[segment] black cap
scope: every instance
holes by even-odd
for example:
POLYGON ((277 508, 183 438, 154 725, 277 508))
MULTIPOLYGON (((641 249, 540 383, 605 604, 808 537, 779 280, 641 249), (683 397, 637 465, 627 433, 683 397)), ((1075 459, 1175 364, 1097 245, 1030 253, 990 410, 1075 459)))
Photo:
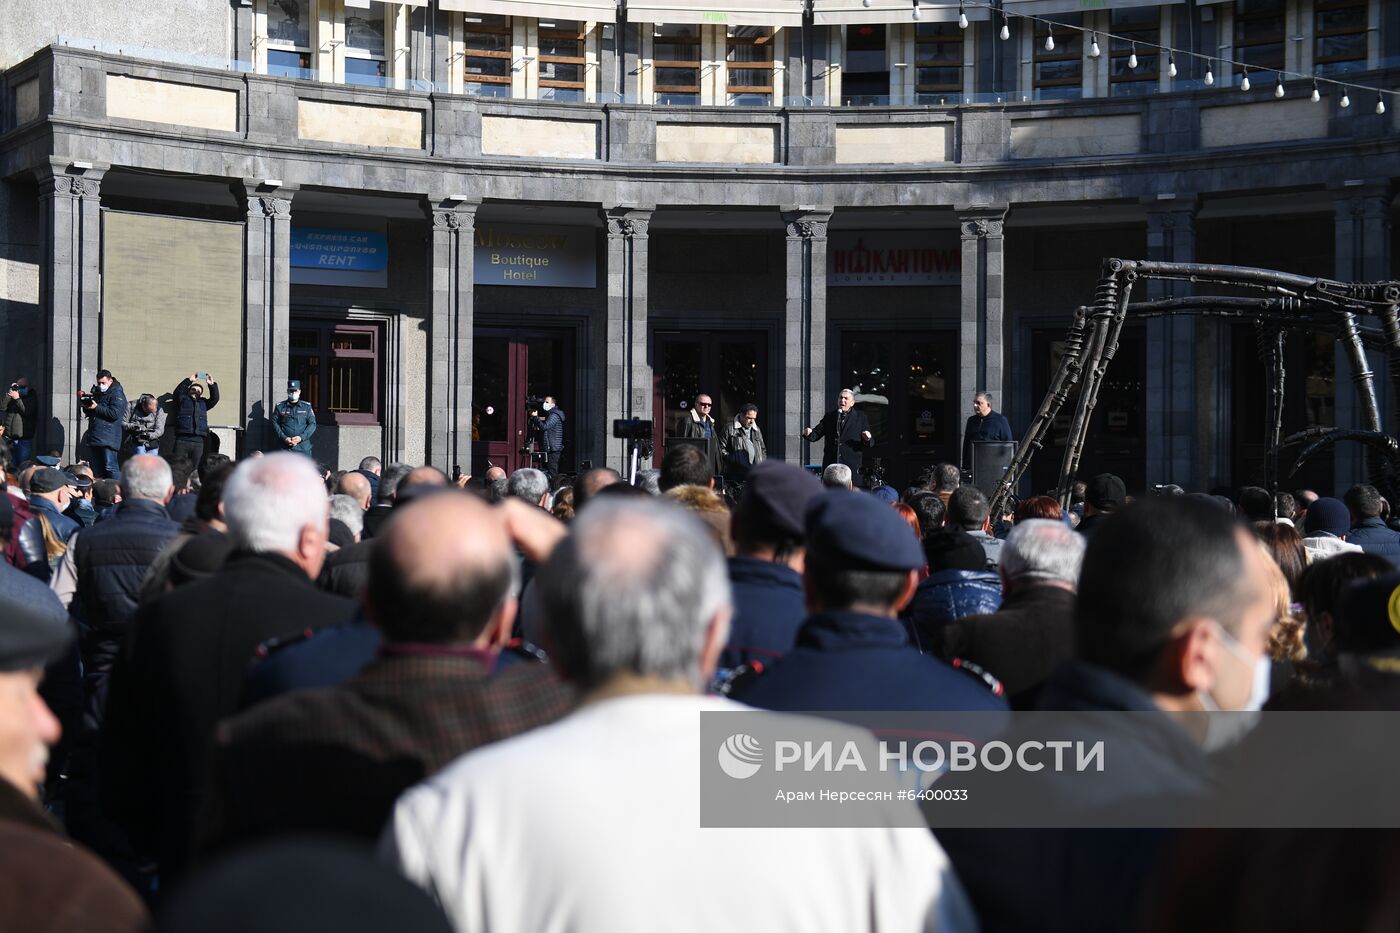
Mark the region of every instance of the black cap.
POLYGON ((902 571, 922 569, 926 561, 920 543, 906 521, 886 503, 869 495, 854 495, 845 490, 831 490, 815 498, 808 507, 805 519, 808 551, 822 555, 832 562, 840 563, 852 569, 902 571))
POLYGON ((937 531, 922 542, 930 572, 949 570, 985 571, 989 568, 985 550, 980 542, 961 528, 937 531))
POLYGON ((72 475, 51 467, 45 467, 34 471, 30 478, 30 490, 35 493, 52 493, 66 486, 78 486, 77 478, 72 475))
POLYGON ((0 592, 0 672, 11 672, 42 666, 62 656, 73 640, 74 632, 71 626, 58 622, 10 595, 0 592))
POLYGON ((1351 526, 1350 513, 1343 502, 1333 497, 1321 497, 1309 506, 1304 521, 1305 530, 1310 533, 1329 533, 1340 537, 1347 534, 1351 526))
POLYGON ((806 533, 804 518, 810 502, 822 494, 823 488, 817 478, 801 468, 775 460, 766 460, 750 468, 741 501, 736 511, 741 521, 753 521, 767 526, 785 535, 801 539, 806 533))
POLYGON ((48 467, 57 467, 61 464, 58 458, 48 455, 39 455, 33 458, 35 462, 48 467))
POLYGON ((1112 511, 1122 506, 1126 498, 1126 488, 1122 479, 1111 473, 1103 473, 1094 477, 1087 483, 1085 501, 1099 511, 1107 512, 1112 511))

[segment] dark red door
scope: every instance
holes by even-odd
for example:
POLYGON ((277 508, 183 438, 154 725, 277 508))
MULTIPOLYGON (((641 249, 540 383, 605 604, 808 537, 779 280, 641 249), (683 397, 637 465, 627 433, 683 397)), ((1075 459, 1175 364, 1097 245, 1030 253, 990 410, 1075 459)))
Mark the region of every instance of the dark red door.
POLYGON ((555 398, 566 418, 565 447, 561 461, 561 471, 572 472, 575 458, 575 382, 573 333, 567 330, 517 330, 481 328, 474 335, 472 475, 482 475, 492 466, 500 466, 509 472, 532 464, 528 451, 530 436, 527 401, 549 395, 555 398))

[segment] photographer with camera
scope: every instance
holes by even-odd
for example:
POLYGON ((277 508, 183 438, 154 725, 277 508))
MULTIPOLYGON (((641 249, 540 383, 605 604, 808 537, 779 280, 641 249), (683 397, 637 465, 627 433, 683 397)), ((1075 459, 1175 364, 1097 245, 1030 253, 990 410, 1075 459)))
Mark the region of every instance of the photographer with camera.
POLYGON ((149 454, 158 454, 161 439, 165 433, 166 421, 166 413, 161 407, 157 398, 149 393, 143 393, 135 402, 130 403, 123 427, 126 433, 126 440, 130 447, 132 455, 149 454))
POLYGON ((11 442, 16 466, 32 459, 34 431, 38 423, 37 410, 37 397, 30 390, 27 377, 21 376, 9 385, 3 416, 0 422, 0 435, 11 442))
POLYGON ((95 383, 88 392, 79 390, 78 396, 81 413, 90 420, 79 444, 86 448, 89 460, 98 478, 119 478, 118 455, 122 442, 122 424, 127 411, 127 400, 122 387, 109 370, 103 369, 98 371, 95 383))
POLYGON ((529 414, 532 422, 539 435, 545 458, 543 469, 552 485, 558 474, 564 441, 565 425, 565 414, 557 405, 554 396, 544 396, 537 409, 533 407, 529 414))
POLYGON ((176 387, 172 404, 176 435, 173 457, 185 456, 198 465, 205 453, 208 428, 207 412, 218 404, 219 398, 218 386, 212 375, 207 373, 192 373, 176 387), (195 380, 202 376, 208 386, 208 398, 204 398, 205 388, 195 380))

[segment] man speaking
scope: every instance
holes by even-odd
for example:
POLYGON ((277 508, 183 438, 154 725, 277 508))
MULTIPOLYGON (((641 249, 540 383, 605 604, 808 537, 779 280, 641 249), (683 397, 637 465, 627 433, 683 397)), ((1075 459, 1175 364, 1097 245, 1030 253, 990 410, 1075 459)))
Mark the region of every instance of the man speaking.
POLYGON ((864 449, 874 444, 868 419, 864 413, 854 408, 854 395, 851 389, 842 389, 839 395, 836 409, 827 413, 815 428, 803 428, 802 436, 813 441, 824 438, 823 468, 839 462, 849 467, 853 475, 858 477, 862 468, 864 449))
POLYGON ((990 393, 983 391, 975 395, 972 407, 973 413, 967 420, 964 433, 962 464, 965 469, 972 469, 972 443, 984 441, 1014 441, 1007 418, 1002 414, 992 410, 993 399, 990 393))

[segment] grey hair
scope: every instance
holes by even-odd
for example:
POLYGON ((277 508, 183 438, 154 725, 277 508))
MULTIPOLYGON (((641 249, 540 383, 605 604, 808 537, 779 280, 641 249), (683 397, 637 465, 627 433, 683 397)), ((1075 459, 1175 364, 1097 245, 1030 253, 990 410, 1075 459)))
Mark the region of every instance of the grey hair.
POLYGON ((854 399, 856 392, 851 388, 843 388, 838 392, 838 396, 849 394, 854 399))
POLYGON ((822 484, 828 488, 850 488, 853 481, 853 475, 849 466, 839 463, 833 463, 825 468, 822 475, 822 484))
POLYGON ((315 525, 325 532, 328 527, 327 495, 324 483, 311 459, 295 452, 277 452, 241 463, 228 479, 223 496, 224 513, 229 535, 235 547, 259 553, 291 553, 297 548, 302 529, 315 525))
POLYGON ((122 467, 120 485, 123 496, 127 499, 141 499, 163 502, 170 491, 173 484, 172 470, 168 462, 156 455, 139 455, 131 457, 122 467))
POLYGON ((507 484, 507 494, 525 501, 533 505, 538 505, 543 497, 549 490, 549 482, 547 476, 540 470, 528 467, 524 467, 517 470, 508 477, 507 484))
POLYGON ((502 502, 507 498, 508 492, 508 478, 502 477, 488 482, 487 493, 488 501, 494 504, 502 502))
POLYGON ((640 470, 637 474, 636 487, 644 492, 658 497, 661 493, 659 484, 661 471, 657 469, 640 470))
POLYGON ((358 469, 366 471, 372 471, 377 468, 382 469, 382 463, 379 457, 372 456, 368 456, 363 458, 360 462, 358 469))
POLYGON ((331 495, 329 502, 329 513, 331 518, 339 520, 346 525, 355 536, 359 537, 363 532, 364 511, 354 497, 343 494, 331 495))
POLYGON ((590 503, 574 522, 570 536, 559 545, 536 577, 543 613, 553 631, 558 663, 567 677, 590 689, 621 673, 683 681, 701 687, 700 661, 708 623, 731 606, 731 591, 722 552, 700 521, 676 506, 657 499, 602 499, 590 503))
POLYGON ((1016 524, 1001 549, 1000 570, 1008 582, 1026 579, 1053 580, 1077 586, 1086 547, 1086 539, 1061 521, 1046 519, 1026 519, 1016 524))
POLYGON ((379 503, 386 503, 392 500, 402 479, 415 468, 409 464, 396 462, 384 468, 377 487, 377 498, 379 503))

